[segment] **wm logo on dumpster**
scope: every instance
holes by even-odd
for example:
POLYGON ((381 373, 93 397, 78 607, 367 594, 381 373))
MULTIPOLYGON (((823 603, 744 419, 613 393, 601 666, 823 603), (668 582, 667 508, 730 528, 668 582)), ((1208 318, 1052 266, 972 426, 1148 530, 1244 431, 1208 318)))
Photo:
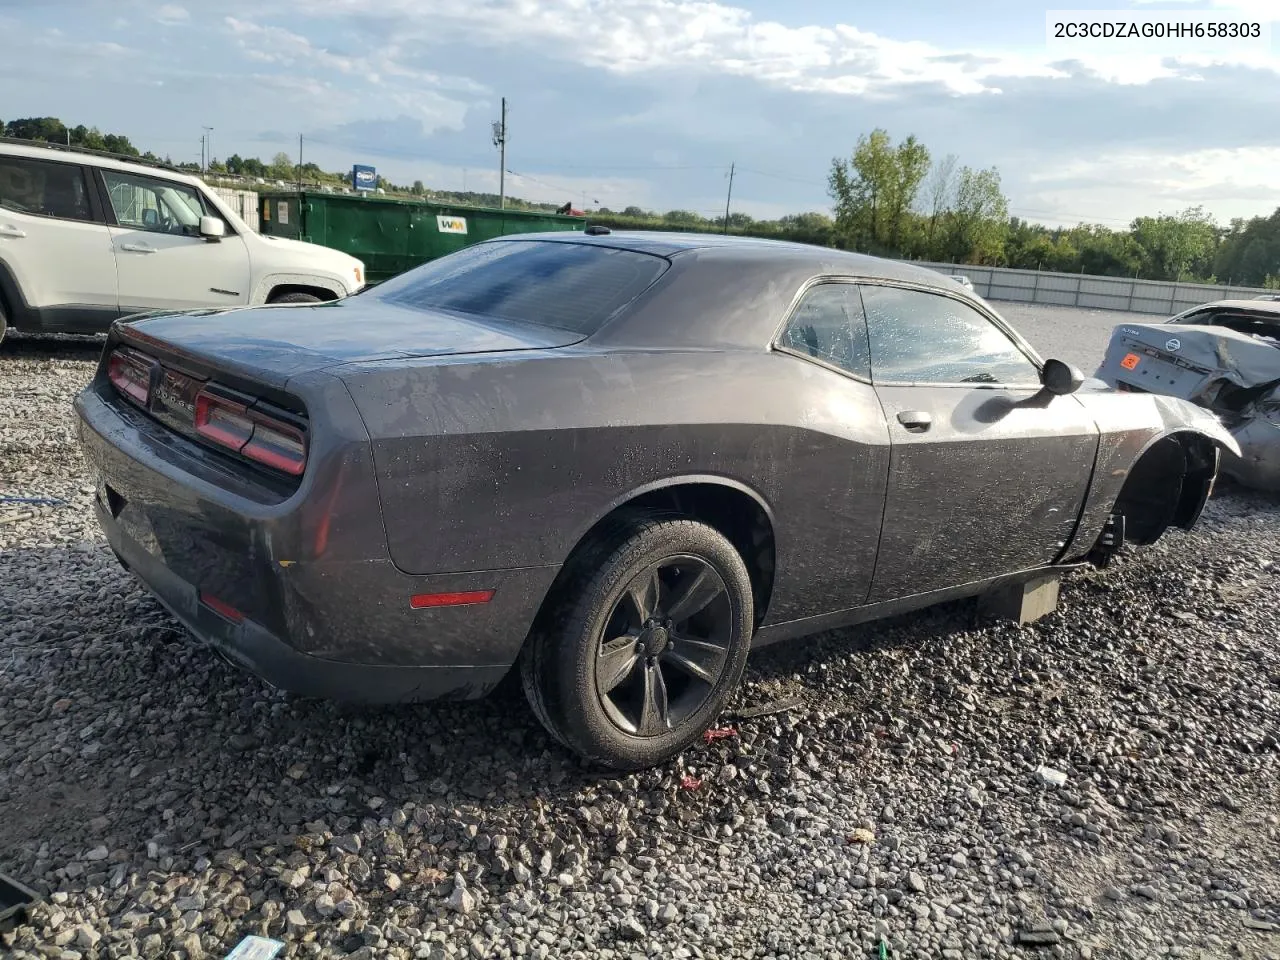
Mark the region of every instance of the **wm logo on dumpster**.
POLYGON ((466 218, 458 217, 437 216, 437 224, 439 232, 444 233, 463 234, 467 234, 467 227, 466 218))

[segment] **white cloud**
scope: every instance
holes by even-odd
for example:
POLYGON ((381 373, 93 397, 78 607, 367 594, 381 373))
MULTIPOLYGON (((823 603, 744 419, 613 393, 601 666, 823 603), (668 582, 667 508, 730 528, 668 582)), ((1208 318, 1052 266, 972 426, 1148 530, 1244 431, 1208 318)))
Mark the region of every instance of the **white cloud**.
POLYGON ((1273 173, 1280 168, 1280 147, 1255 147, 1244 149, 1210 148, 1171 154, 1119 149, 1104 150, 1094 157, 1061 163, 1050 163, 1026 177, 1026 189, 1017 202, 1040 214, 1039 219, 1065 224, 1085 220, 1121 225, 1138 216, 1170 213, 1201 204, 1224 220, 1234 216, 1251 216, 1273 208, 1277 198, 1273 173))
MULTIPOLYGON (((1271 21, 1280 19, 1280 10, 1274 0, 1205 0, 1207 6, 1210 10, 1237 14, 1248 17, 1255 17, 1263 21, 1271 21)), ((1199 5, 1202 0, 1130 0, 1137 6, 1166 6, 1175 8, 1180 5, 1199 5)))
POLYGON ((229 16, 223 22, 244 56, 252 61, 298 71, 279 78, 317 98, 323 89, 324 102, 314 104, 320 111, 315 120, 326 123, 365 113, 369 101, 353 91, 352 85, 368 85, 377 89, 377 101, 383 110, 388 108, 408 116, 423 124, 428 132, 436 129, 461 127, 467 104, 444 92, 481 92, 484 88, 465 78, 441 76, 396 62, 393 50, 385 48, 370 54, 337 54, 290 30, 229 16), (322 81, 313 77, 314 72, 328 77, 322 81))
MULTIPOLYGON (((992 49, 977 57, 924 42, 891 39, 845 24, 791 26, 755 18, 749 10, 708 0, 575 0, 569 3, 541 3, 531 0, 382 0, 379 13, 401 46, 452 41, 526 48, 622 74, 678 68, 687 73, 720 73, 754 78, 786 89, 862 96, 892 92, 909 85, 939 85, 958 95, 1000 92, 1002 79, 1021 77, 1065 78, 1068 73, 1046 49, 1032 52, 992 49)), ((1080 59, 1080 66, 1116 83, 1141 83, 1175 74, 1178 64, 1159 52, 1142 54, 1129 47, 1080 59)), ((365 0, 287 0, 299 14, 333 18, 358 17, 365 0)), ((1276 66, 1276 57, 1255 51, 1241 55, 1195 56, 1186 61, 1193 65, 1229 62, 1276 66)))
POLYGON ((166 25, 176 25, 188 22, 191 14, 183 7, 175 4, 164 4, 156 11, 155 18, 159 23, 166 25))

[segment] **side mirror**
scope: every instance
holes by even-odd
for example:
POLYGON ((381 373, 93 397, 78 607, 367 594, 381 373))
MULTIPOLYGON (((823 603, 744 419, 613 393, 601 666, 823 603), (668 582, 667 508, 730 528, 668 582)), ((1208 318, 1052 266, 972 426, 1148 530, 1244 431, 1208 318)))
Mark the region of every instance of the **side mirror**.
POLYGON ((1084 374, 1076 367, 1058 359, 1047 359, 1044 364, 1042 372, 1042 383, 1045 390, 1054 395, 1062 396, 1076 392, 1084 382, 1084 374))
POLYGON ((199 225, 199 232, 202 237, 211 242, 216 242, 225 235, 225 224, 220 218, 211 216, 202 216, 199 225))

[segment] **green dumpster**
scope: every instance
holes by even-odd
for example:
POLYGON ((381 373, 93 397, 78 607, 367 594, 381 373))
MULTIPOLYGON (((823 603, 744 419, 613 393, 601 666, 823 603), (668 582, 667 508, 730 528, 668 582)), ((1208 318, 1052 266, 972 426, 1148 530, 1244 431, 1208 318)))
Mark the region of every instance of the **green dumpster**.
POLYGON ((392 198, 318 192, 262 193, 259 198, 260 233, 311 242, 346 252, 364 261, 368 283, 377 283, 420 264, 481 241, 504 235, 532 232, 583 230, 587 218, 534 211, 489 208, 392 198))

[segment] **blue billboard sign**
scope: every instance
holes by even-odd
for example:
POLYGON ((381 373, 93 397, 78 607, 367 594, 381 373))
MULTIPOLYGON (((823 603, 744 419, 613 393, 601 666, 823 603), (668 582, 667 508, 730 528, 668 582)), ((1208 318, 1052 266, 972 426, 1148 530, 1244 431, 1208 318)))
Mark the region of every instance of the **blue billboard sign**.
POLYGON ((375 168, 371 166, 355 164, 352 170, 352 185, 357 190, 375 190, 378 180, 375 168))

